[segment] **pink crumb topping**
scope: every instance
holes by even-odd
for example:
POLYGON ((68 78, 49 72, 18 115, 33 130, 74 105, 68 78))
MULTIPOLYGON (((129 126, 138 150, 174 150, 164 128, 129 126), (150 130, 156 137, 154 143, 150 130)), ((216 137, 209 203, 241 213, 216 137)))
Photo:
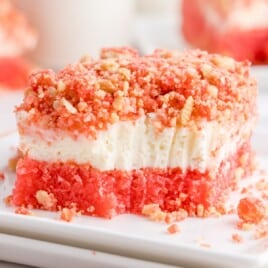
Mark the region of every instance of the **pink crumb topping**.
MULTIPOLYGON (((257 92, 255 80, 249 76, 249 62, 237 62, 230 58, 197 50, 180 53, 176 51, 156 50, 152 55, 140 56, 135 50, 128 48, 103 49, 100 59, 84 58, 81 62, 68 66, 57 73, 51 70, 39 71, 31 76, 29 87, 26 91, 23 103, 17 107, 17 111, 28 111, 28 124, 37 124, 44 128, 57 128, 69 131, 78 131, 93 135, 99 130, 106 129, 109 124, 124 120, 134 120, 145 114, 152 113, 156 114, 154 119, 159 129, 179 125, 194 124, 197 118, 225 120, 244 120, 255 115, 256 111, 255 101, 257 92)), ((23 124, 19 124, 20 131, 26 131, 23 124)))

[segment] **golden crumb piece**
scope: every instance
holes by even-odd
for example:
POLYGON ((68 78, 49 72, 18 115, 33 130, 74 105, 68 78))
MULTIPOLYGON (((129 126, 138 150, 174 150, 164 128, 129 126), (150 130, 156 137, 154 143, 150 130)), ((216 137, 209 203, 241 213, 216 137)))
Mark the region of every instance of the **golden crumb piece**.
POLYGON ((172 224, 167 228, 167 232, 170 234, 173 234, 181 232, 180 231, 180 229, 178 225, 176 224, 172 224))
POLYGON ((203 237, 200 237, 195 240, 193 241, 197 243, 198 243, 200 247, 209 248, 211 248, 212 245, 209 243, 205 241, 203 237))
POLYGON ((60 219, 67 222, 73 221, 72 220, 76 213, 75 209, 64 208, 61 210, 60 219))
POLYGON ((237 209, 238 215, 241 220, 248 223, 252 223, 257 224, 263 220, 266 214, 266 210, 262 200, 252 197, 245 197, 240 200, 237 209))
POLYGON ((237 227, 239 230, 248 231, 252 230, 254 226, 254 224, 248 223, 243 221, 239 221, 237 224, 237 227))
POLYGON ((257 227, 255 232, 254 237, 256 239, 260 239, 268 237, 268 224, 261 224, 261 225, 257 227))
POLYGON ((207 87, 207 91, 209 95, 213 97, 217 97, 218 95, 218 88, 216 86, 210 85, 207 87))
POLYGON ((148 216, 153 213, 161 211, 161 210, 158 204, 147 204, 146 206, 145 204, 142 210, 142 214, 146 216, 148 216))
POLYGON ((43 190, 38 190, 40 191, 37 191, 35 196, 37 201, 44 209, 51 210, 55 208, 57 202, 53 194, 43 190))
POLYGON ((142 214, 150 219, 150 220, 155 221, 164 221, 166 216, 166 213, 162 211, 158 204, 148 204, 144 206, 142 210, 142 214))
POLYGON ((240 235, 236 233, 235 233, 233 234, 232 235, 232 241, 235 243, 242 243, 243 241, 243 237, 240 235))
POLYGON ((8 206, 12 205, 12 200, 13 196, 11 195, 9 195, 4 198, 4 203, 8 206))
POLYGON ((181 112, 181 124, 184 125, 188 123, 191 117, 192 112, 193 110, 194 104, 194 100, 192 96, 189 96, 186 100, 186 101, 183 108, 181 112))
POLYGON ((198 204, 197 207, 197 216, 200 217, 204 217, 205 208, 204 207, 202 204, 198 204))
POLYGON ((202 242, 201 241, 200 246, 206 248, 211 248, 211 244, 210 243, 202 242))
POLYGON ((28 209, 24 207, 18 207, 15 211, 16 214, 25 215, 29 216, 33 216, 34 214, 33 212, 28 209))
POLYGON ((16 167, 18 162, 21 157, 22 159, 22 154, 20 150, 17 150, 16 154, 9 159, 8 163, 8 167, 10 170, 15 172, 16 171, 16 167))
POLYGON ((77 113, 77 109, 67 100, 65 98, 61 98, 63 99, 61 100, 63 105, 70 114, 75 114, 77 113))

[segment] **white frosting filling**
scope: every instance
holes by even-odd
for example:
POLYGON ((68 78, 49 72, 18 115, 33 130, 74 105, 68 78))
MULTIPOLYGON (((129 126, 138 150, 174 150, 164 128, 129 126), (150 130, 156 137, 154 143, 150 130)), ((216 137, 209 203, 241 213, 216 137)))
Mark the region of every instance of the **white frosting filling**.
MULTIPOLYGON (((126 170, 136 169, 146 167, 164 168, 167 167, 179 167, 183 170, 188 169, 197 169, 204 172, 206 169, 216 168, 220 165, 221 161, 227 158, 241 146, 244 140, 251 132, 253 122, 249 122, 239 129, 235 127, 224 128, 216 122, 201 122, 201 130, 193 130, 187 127, 179 128, 166 128, 163 132, 157 133, 147 117, 143 117, 134 122, 126 121, 116 123, 111 126, 105 131, 99 131, 96 139, 89 138, 81 134, 77 139, 72 138, 69 134, 61 131, 54 132, 50 130, 41 130, 32 126, 28 131, 20 136, 20 149, 32 159, 51 162, 60 161, 64 162, 71 161, 81 164, 85 164, 89 163, 96 168, 103 170, 121 169, 126 170)), ((21 112, 17 118, 21 124, 26 115, 21 112)))
POLYGON ((202 0, 200 6, 204 14, 211 24, 213 24, 218 30, 223 31, 227 30, 230 28, 237 28, 243 30, 249 30, 257 28, 264 28, 268 27, 268 16, 267 18, 268 10, 268 5, 267 1, 252 1, 249 5, 245 5, 239 2, 235 3, 233 8, 227 16, 227 18, 222 18, 219 13, 214 10, 211 6, 204 4, 202 0))

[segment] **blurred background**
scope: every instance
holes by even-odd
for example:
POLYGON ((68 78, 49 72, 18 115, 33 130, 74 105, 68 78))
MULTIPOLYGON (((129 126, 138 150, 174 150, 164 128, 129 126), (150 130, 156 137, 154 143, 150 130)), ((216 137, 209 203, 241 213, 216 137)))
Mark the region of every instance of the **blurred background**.
POLYGON ((44 0, 0 0, 0 122, 5 119, 2 129, 7 130, 15 127, 15 120, 12 113, 14 105, 22 100, 23 90, 27 87, 29 74, 37 69, 44 68, 61 69, 67 64, 75 62, 85 55, 96 57, 102 47, 113 46, 131 46, 137 49, 142 54, 152 53, 153 49, 160 48, 183 50, 193 48, 198 48, 231 56, 239 60, 249 59, 253 64, 252 73, 258 81, 261 95, 259 100, 265 104, 260 106, 261 113, 266 113, 266 100, 261 96, 268 95, 268 0, 44 0))
MULTIPOLYGON (((110 46, 133 46, 144 52, 146 42, 153 42, 153 40, 143 38, 148 34, 148 30, 147 26, 155 26, 150 22, 159 21, 160 25, 167 19, 173 18, 173 22, 180 17, 179 8, 181 4, 181 0, 97 0, 49 0, 43 1, 37 0, 13 0, 14 4, 27 16, 32 26, 36 29, 38 37, 37 47, 28 54, 33 60, 39 64, 59 68, 71 62, 75 61, 85 54, 89 54, 96 57, 101 47, 110 46)), ((155 30, 155 34, 164 33, 159 27, 155 30)), ((162 44, 150 45, 156 47, 162 44)), ((178 26, 176 30, 178 34, 178 26)))
POLYGON ((182 50, 193 48, 198 48, 227 55, 240 60, 249 59, 254 65, 253 71, 263 87, 268 86, 266 64, 268 60, 268 0, 97 0, 5 0, 0 0, 0 90, 20 89, 26 87, 29 73, 38 68, 48 68, 59 69, 70 63, 75 62, 86 54, 96 57, 102 47, 113 46, 133 46, 142 54, 150 53, 156 48, 162 48, 182 50))

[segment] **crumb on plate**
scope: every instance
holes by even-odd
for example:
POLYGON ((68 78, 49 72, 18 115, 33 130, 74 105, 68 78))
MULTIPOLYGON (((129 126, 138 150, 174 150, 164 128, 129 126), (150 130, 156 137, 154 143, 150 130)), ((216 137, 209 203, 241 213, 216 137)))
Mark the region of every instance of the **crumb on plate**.
POLYGON ((237 223, 237 227, 239 230, 248 231, 252 230, 254 226, 254 224, 245 222, 243 221, 238 221, 237 223))
POLYGON ((72 221, 75 215, 76 214, 75 209, 63 208, 61 211, 60 215, 60 219, 64 221, 68 222, 72 221))
POLYGON ((260 224, 256 229, 254 234, 254 238, 256 239, 260 239, 268 237, 268 225, 267 223, 265 224, 260 224))
POLYGON ((240 200, 237 209, 238 214, 239 218, 245 222, 249 223, 253 223, 257 224, 261 222, 264 218, 266 214, 266 210, 264 205, 262 201, 260 199, 253 197, 246 197, 241 199, 240 200))
POLYGON ((164 211, 160 208, 159 204, 147 204, 146 206, 145 204, 142 210, 142 215, 143 215, 153 221, 163 221, 167 223, 168 224, 173 223, 171 222, 181 221, 188 217, 188 213, 187 211, 183 209, 179 209, 175 211, 170 212, 164 211))
POLYGON ((16 167, 18 162, 21 157, 22 159, 22 154, 20 150, 17 150, 16 154, 10 158, 9 158, 8 162, 8 166, 10 170, 15 172, 16 171, 16 167))
POLYGON ((167 231, 170 235, 171 234, 179 233, 181 231, 178 225, 176 224, 171 224, 167 229, 167 231))
POLYGON ((232 241, 235 243, 242 243, 244 241, 242 236, 236 233, 232 234, 232 241))
POLYGON ((4 203, 8 206, 10 206, 12 203, 12 195, 9 195, 4 198, 4 203))
POLYGON ((28 209, 24 207, 18 207, 17 209, 16 207, 15 213, 17 214, 24 215, 33 216, 34 214, 33 212, 28 209))

